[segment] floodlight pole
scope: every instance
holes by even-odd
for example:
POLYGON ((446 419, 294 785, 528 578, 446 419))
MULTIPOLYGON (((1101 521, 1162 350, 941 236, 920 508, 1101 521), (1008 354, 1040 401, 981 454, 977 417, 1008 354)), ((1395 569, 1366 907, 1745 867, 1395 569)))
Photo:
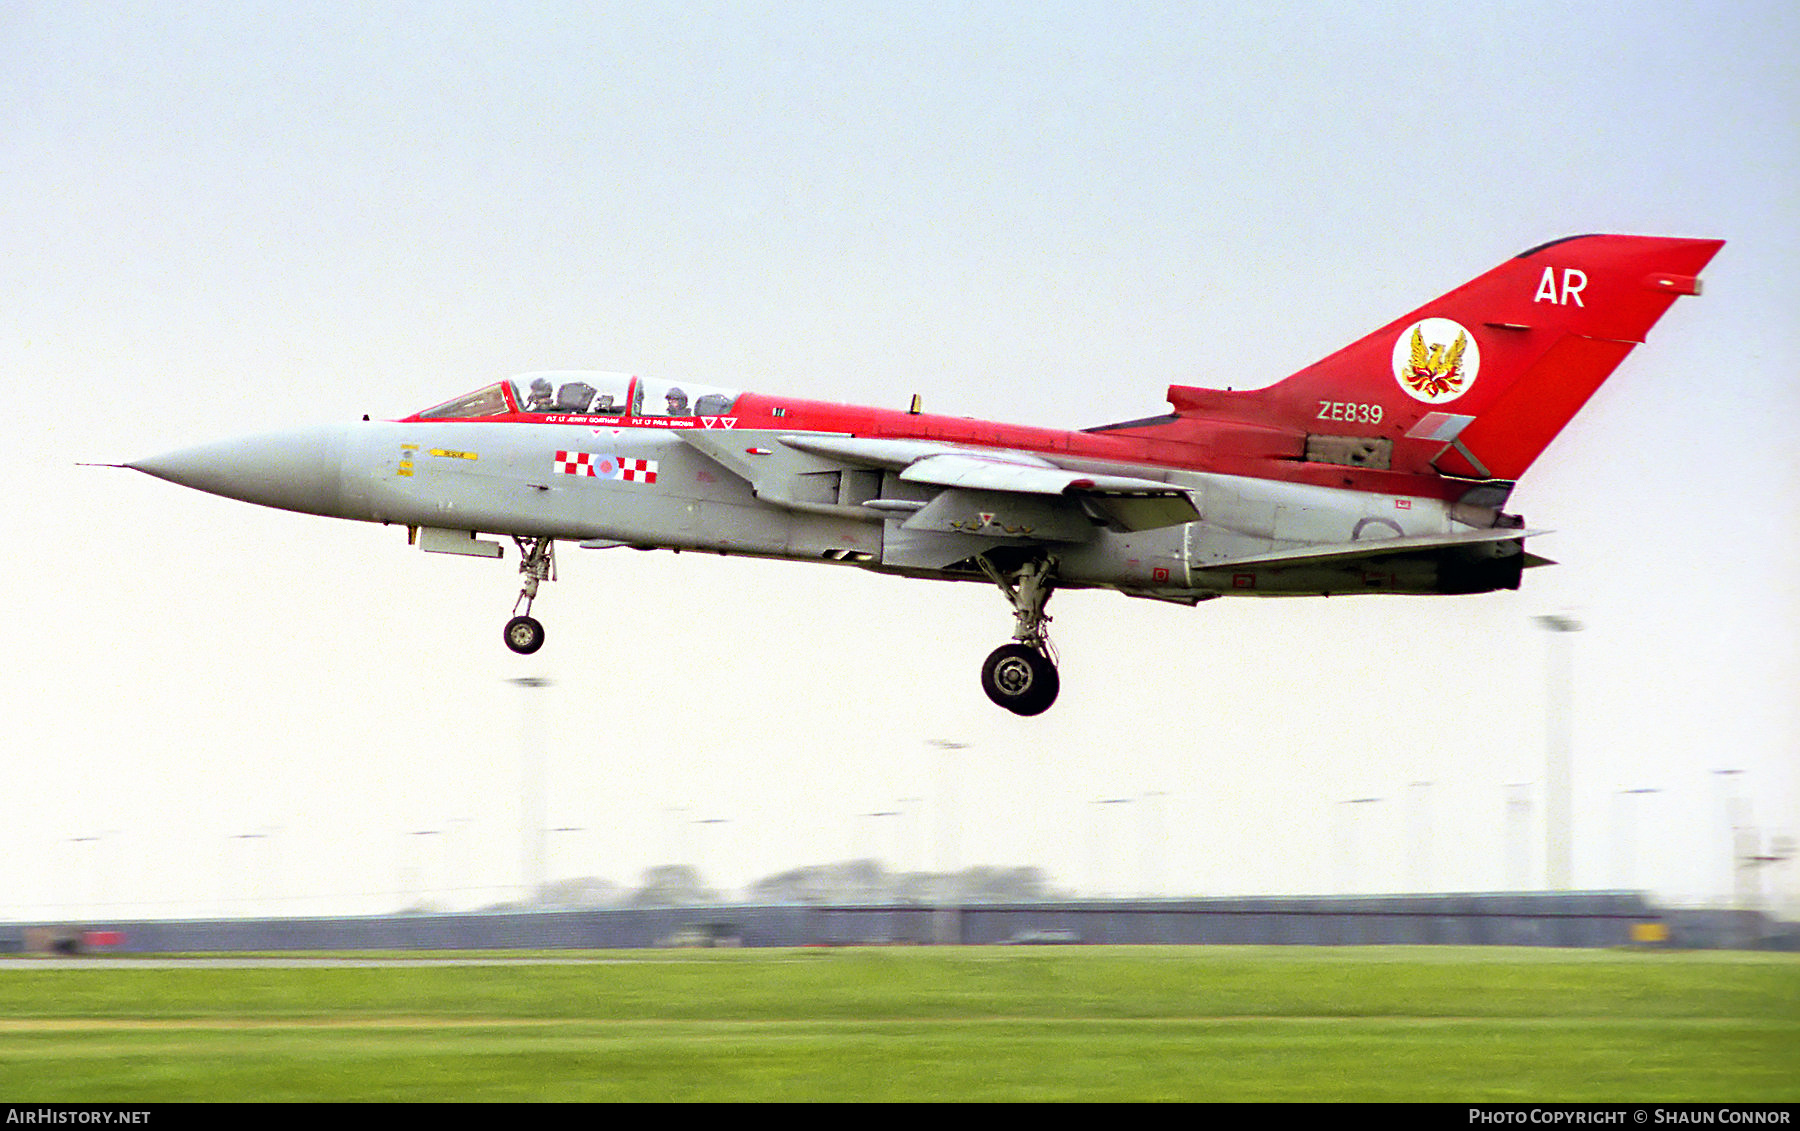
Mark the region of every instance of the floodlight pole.
POLYGON ((1529 782, 1506 783, 1505 814, 1505 853, 1506 871, 1504 882, 1507 889, 1515 891, 1527 891, 1532 870, 1530 866, 1529 831, 1532 807, 1529 782))
POLYGON ((1638 829, 1636 806, 1637 799, 1662 792, 1659 787, 1620 788, 1617 795, 1621 813, 1619 838, 1615 853, 1616 879, 1622 890, 1632 890, 1636 884, 1638 829))
POLYGON ((1367 796, 1346 799, 1340 803, 1343 816, 1344 841, 1340 849, 1340 866, 1344 869, 1345 877, 1342 883, 1344 894, 1355 894, 1357 885, 1359 824, 1358 813, 1366 807, 1380 803, 1383 799, 1379 797, 1367 796))
MULTIPOLYGON (((900 818, 904 816, 903 812, 897 809, 884 809, 865 813, 864 816, 875 822, 874 831, 871 837, 871 843, 875 845, 874 852, 880 853, 880 822, 886 818, 900 818)), ((897 832, 887 866, 894 875, 898 875, 902 868, 899 856, 899 840, 897 832)))
POLYGON ((554 684, 546 677, 514 677, 508 681, 528 693, 522 697, 521 745, 521 777, 522 875, 525 885, 523 901, 528 906, 538 898, 546 881, 546 837, 544 809, 544 761, 541 743, 534 741, 530 691, 545 689, 554 684))
MULTIPOLYGON (((720 835, 711 837, 702 835, 698 838, 701 842, 694 853, 695 859, 696 882, 704 888, 704 873, 703 869, 709 842, 721 839, 724 833, 723 827, 731 822, 727 817, 706 817, 694 819, 693 824, 703 830, 709 829, 720 835)), ((727 901, 728 892, 720 889, 721 902, 727 901)), ((716 851, 719 845, 709 845, 716 851)))
POLYGON ((1431 792, 1434 782, 1426 780, 1417 780, 1409 783, 1409 793, 1413 800, 1412 822, 1413 842, 1412 846, 1414 887, 1417 892, 1424 893, 1431 891, 1434 880, 1431 867, 1432 841, 1431 810, 1431 792))
POLYGON ((943 873, 939 886, 938 910, 934 916, 934 942, 941 945, 960 942, 959 907, 962 893, 956 877, 957 831, 953 778, 955 752, 966 749, 967 743, 944 739, 931 739, 928 743, 939 751, 939 866, 943 873))
POLYGON ((1167 894, 1163 889, 1163 875, 1158 865, 1163 851, 1164 827, 1163 804, 1167 794, 1159 790, 1152 790, 1144 795, 1145 837, 1143 848, 1144 854, 1144 894, 1146 898, 1160 897, 1167 894))
POLYGON ((80 846, 91 845, 91 851, 82 854, 88 856, 88 878, 86 900, 79 917, 90 921, 101 917, 101 905, 98 893, 100 869, 99 851, 103 834, 73 836, 68 838, 69 843, 80 846))
POLYGON ((1095 798, 1092 802, 1094 808, 1093 845, 1095 898, 1106 899, 1113 897, 1109 880, 1111 872, 1107 839, 1106 835, 1109 807, 1129 804, 1132 799, 1128 797, 1095 798))
POLYGON ((1568 635, 1581 630, 1583 626, 1571 616, 1543 615, 1534 619, 1549 634, 1546 685, 1546 759, 1545 804, 1546 890, 1569 891, 1572 883, 1572 666, 1568 635))
POLYGON ((415 909, 423 911, 426 907, 430 886, 425 858, 428 853, 425 838, 439 836, 444 831, 439 829, 420 829, 408 831, 407 845, 409 849, 411 876, 406 875, 404 869, 401 878, 401 887, 403 894, 411 896, 415 909))

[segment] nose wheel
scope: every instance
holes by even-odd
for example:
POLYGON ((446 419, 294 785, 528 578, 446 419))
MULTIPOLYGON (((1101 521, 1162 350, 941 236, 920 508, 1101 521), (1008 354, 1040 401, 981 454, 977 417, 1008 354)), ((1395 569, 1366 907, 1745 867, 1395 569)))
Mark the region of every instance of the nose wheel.
POLYGON ((1013 643, 1001 646, 988 656, 981 671, 982 688, 993 703, 1024 717, 1040 714, 1052 705, 1060 691, 1060 680, 1046 628, 1051 618, 1043 611, 1054 588, 1055 556, 1025 562, 1015 570, 1004 572, 983 556, 975 559, 983 570, 1000 588, 1014 608, 1016 624, 1013 643))
POLYGON ((504 638, 507 645, 514 653, 525 654, 533 653, 540 649, 545 639, 545 631, 541 623, 534 618, 526 615, 520 615, 508 620, 504 630, 504 638))
POLYGON ((520 596, 515 603, 514 616, 504 625, 503 638, 508 648, 519 654, 526 655, 534 653, 542 647, 546 635, 543 624, 529 614, 541 581, 554 579, 554 541, 549 538, 528 538, 515 536, 514 540, 521 553, 520 571, 524 578, 520 596))

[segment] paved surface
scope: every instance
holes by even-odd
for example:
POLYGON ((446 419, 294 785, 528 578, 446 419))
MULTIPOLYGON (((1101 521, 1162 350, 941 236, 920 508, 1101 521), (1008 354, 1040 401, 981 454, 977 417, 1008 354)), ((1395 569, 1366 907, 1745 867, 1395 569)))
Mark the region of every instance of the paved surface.
POLYGON ((184 957, 180 958, 97 956, 93 957, 17 957, 0 960, 0 974, 11 971, 86 969, 104 970, 201 968, 224 969, 276 968, 281 969, 346 967, 357 968, 407 967, 560 966, 659 963, 683 961, 671 956, 624 957, 530 956, 514 957, 387 957, 379 958, 329 957, 184 957))

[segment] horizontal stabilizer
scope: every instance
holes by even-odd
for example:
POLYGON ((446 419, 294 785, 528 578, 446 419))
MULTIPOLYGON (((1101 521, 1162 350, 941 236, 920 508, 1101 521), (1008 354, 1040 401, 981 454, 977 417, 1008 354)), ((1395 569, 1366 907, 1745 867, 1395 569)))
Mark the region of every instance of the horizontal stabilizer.
POLYGON ((1521 540, 1549 533, 1543 530, 1509 529, 1484 530, 1442 535, 1428 535, 1359 540, 1351 543, 1313 546, 1209 562, 1197 567, 1204 569, 1234 568, 1248 566, 1276 566, 1312 564, 1374 558, 1521 540))

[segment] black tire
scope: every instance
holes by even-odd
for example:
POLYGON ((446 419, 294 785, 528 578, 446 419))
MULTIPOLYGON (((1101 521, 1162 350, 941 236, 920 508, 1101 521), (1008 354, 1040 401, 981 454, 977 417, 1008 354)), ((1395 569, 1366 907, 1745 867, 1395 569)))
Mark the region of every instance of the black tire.
POLYGON ((1061 686, 1057 669, 1047 656, 1031 647, 1016 643, 1002 646, 989 655, 982 669, 982 687, 993 703, 1022 716, 1037 715, 1048 709, 1056 699, 1061 686))
POLYGON ((545 639, 545 631, 541 623, 529 616, 516 616, 507 622, 503 634, 504 641, 512 651, 521 654, 533 654, 542 647, 545 639))

